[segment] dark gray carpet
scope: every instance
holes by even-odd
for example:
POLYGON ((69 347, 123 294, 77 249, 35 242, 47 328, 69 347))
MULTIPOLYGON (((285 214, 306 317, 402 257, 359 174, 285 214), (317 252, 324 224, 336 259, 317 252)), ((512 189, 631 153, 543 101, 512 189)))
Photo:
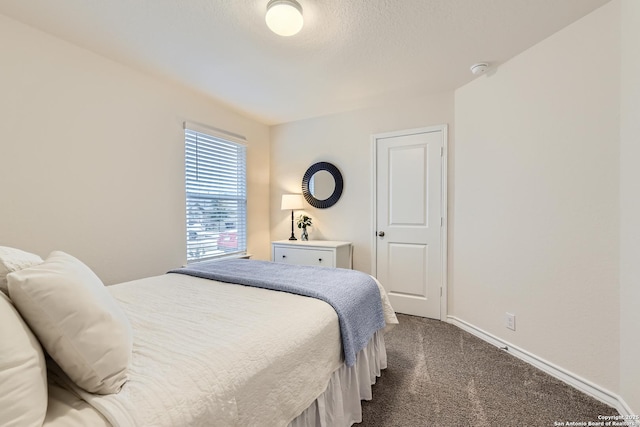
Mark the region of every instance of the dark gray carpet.
POLYGON ((373 388, 373 401, 363 403, 363 423, 358 425, 368 427, 421 426, 460 427, 464 426, 483 427, 506 426, 553 426, 557 423, 598 421, 598 415, 618 415, 616 410, 586 395, 513 356, 448 323, 405 315, 398 315, 400 323, 385 336, 388 358, 388 366, 373 388))

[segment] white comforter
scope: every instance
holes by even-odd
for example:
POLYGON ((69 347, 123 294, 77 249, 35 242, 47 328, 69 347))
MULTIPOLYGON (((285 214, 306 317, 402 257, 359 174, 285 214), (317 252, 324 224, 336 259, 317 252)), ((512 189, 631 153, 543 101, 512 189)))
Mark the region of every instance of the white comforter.
MULTIPOLYGON (((108 288, 122 305, 131 322, 134 332, 133 360, 129 380, 118 394, 103 396, 88 394, 76 388, 78 394, 102 413, 113 426, 285 426, 313 402, 326 387, 331 374, 342 364, 341 348, 337 315, 328 304, 311 298, 237 285, 228 284, 176 274, 167 274, 112 286, 108 288)), ((398 323, 385 295, 381 289, 387 322, 398 323)))

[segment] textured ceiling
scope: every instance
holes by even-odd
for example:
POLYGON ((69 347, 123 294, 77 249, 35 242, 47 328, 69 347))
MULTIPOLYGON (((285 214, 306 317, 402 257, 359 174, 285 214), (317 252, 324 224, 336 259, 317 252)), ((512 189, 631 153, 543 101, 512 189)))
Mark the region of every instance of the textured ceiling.
POLYGON ((452 90, 475 78, 469 71, 470 64, 482 61, 500 64, 609 1, 605 0, 299 0, 304 10, 305 26, 297 36, 283 38, 270 32, 263 21, 268 0, 0 0, 0 13, 125 64, 181 83, 206 94, 266 124, 274 124, 399 101, 405 97, 452 90))

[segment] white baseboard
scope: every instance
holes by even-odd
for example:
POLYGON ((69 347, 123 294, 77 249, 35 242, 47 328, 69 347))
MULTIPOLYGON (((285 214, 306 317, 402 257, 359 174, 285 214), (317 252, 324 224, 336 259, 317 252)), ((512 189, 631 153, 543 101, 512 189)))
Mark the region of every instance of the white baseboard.
POLYGON ((525 350, 511 344, 467 322, 453 316, 447 316, 447 322, 454 325, 471 334, 503 350, 558 379, 588 395, 616 409, 622 416, 629 416, 633 415, 629 407, 626 403, 620 396, 554 364, 539 357, 525 350))

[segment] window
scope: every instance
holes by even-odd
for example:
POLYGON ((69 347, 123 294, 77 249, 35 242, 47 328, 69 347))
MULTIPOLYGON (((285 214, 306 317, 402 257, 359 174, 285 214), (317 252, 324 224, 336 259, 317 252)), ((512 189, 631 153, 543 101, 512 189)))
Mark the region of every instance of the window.
POLYGON ((246 254, 246 148, 242 138, 185 122, 185 141, 187 261, 195 261, 233 254, 246 254))

